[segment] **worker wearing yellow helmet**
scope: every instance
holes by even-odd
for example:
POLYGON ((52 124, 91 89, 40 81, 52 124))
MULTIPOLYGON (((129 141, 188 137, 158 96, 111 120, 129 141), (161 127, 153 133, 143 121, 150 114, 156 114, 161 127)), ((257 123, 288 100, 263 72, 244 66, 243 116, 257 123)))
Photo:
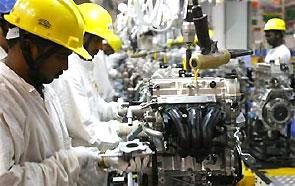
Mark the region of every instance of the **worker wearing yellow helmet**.
POLYGON ((98 86, 94 83, 95 81, 96 75, 100 77, 103 72, 106 71, 106 68, 99 69, 100 74, 94 74, 95 67, 103 62, 97 59, 98 53, 100 53, 103 48, 104 41, 107 41, 111 47, 113 51, 118 51, 120 47, 120 40, 115 38, 116 36, 112 29, 112 21, 110 15, 105 9, 98 5, 93 3, 85 3, 78 6, 85 20, 85 27, 84 46, 89 53, 94 57, 92 61, 83 60, 75 54, 71 54, 69 57, 69 68, 58 80, 53 82, 52 85, 58 94, 65 117, 66 124, 68 128, 72 141, 73 146, 89 146, 98 147, 101 151, 105 151, 106 149, 116 147, 119 141, 121 140, 117 134, 116 130, 120 122, 115 120, 109 121, 118 117, 118 113, 119 103, 109 103, 105 102, 98 93, 97 89, 104 88, 107 82, 98 86))
POLYGON ((272 47, 268 52, 265 58, 265 62, 273 62, 278 64, 283 63, 288 64, 291 56, 291 52, 290 51, 284 43, 284 34, 286 30, 286 28, 285 21, 279 18, 274 18, 269 20, 268 20, 264 28, 266 40, 267 40, 268 44, 272 47))
MULTIPOLYGON (((117 35, 115 34, 113 30, 112 19, 108 11, 99 5, 92 3, 84 3, 80 5, 78 5, 78 6, 84 18, 85 22, 85 30, 86 34, 85 41, 86 41, 84 45, 86 49, 88 44, 89 45, 90 40, 88 36, 86 35, 92 35, 94 38, 102 40, 106 40, 109 45, 110 45, 114 52, 118 52, 120 50, 121 46, 121 42, 117 35)), ((93 54, 92 51, 89 51, 91 55, 93 56, 99 51, 96 49, 93 54)), ((98 48, 102 50, 102 47, 98 48)))
MULTIPOLYGON (((120 39, 114 32, 112 23, 112 19, 110 15, 107 10, 100 6, 96 4, 90 3, 86 3, 79 5, 79 8, 84 17, 86 28, 86 33, 89 33, 99 38, 102 38, 102 46, 100 47, 93 60, 94 64, 93 71, 92 80, 91 80, 95 87, 97 92, 103 99, 108 101, 108 102, 112 101, 112 98, 115 92, 108 74, 111 70, 113 65, 113 60, 110 55, 120 50, 122 44, 120 39)), ((112 113, 114 112, 108 112, 113 119, 112 113)))
MULTIPOLYGON (((100 115, 109 115, 111 119, 116 118, 117 116, 117 111, 108 106, 98 94, 98 88, 96 84, 94 84, 95 79, 94 74, 95 65, 96 66, 104 62, 97 60, 98 53, 102 52, 103 47, 103 41, 107 41, 113 38, 115 35, 112 29, 112 22, 110 14, 102 7, 94 3, 83 3, 85 4, 77 5, 85 21, 85 26, 84 47, 93 57, 92 61, 89 61, 82 59, 77 55, 73 54, 69 56, 69 68, 67 72, 56 81, 54 81, 52 85, 58 93, 60 100, 64 100, 61 105, 65 114, 65 118, 69 131, 74 146, 85 145, 89 146, 94 144, 97 144, 100 148, 111 147, 120 140, 116 133, 106 127, 104 127, 94 132, 90 131, 89 128, 99 127, 98 124, 103 118, 106 121, 109 118, 104 118, 100 115), (97 132, 105 134, 105 138, 99 138, 103 135, 96 134, 97 132), (69 87, 65 90, 63 87, 69 87)), ((106 71, 106 69, 100 69, 100 72, 106 71)), ((113 51, 119 49, 114 47, 113 51)))
POLYGON ((57 185, 98 185, 97 168, 100 159, 96 148, 76 147, 71 147, 71 140, 68 134, 60 104, 52 89, 46 85, 63 73, 68 67, 68 56, 72 51, 87 59, 92 58, 83 47, 84 29, 84 20, 76 4, 71 0, 42 0, 41 4, 39 0, 18 0, 9 14, 3 17, 14 27, 9 30, 7 35, 9 48, 7 58, 0 63, 0 154, 0 185, 46 186, 57 185))

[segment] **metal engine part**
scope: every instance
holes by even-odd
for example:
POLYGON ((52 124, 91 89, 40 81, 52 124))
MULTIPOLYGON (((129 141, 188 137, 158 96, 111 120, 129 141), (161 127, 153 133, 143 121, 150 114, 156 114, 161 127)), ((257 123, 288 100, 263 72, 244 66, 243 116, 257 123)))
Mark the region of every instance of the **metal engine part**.
POLYGON ((263 64, 258 64, 255 73, 255 81, 254 85, 256 88, 253 93, 251 97, 253 101, 253 106, 251 110, 258 117, 256 118, 263 122, 265 128, 269 130, 275 130, 280 131, 286 127, 286 124, 290 123, 290 122, 293 117, 294 107, 291 102, 293 99, 293 90, 290 86, 289 76, 292 68, 285 65, 269 64, 261 63, 263 64))
POLYGON ((208 78, 197 79, 191 78, 151 79, 146 87, 149 91, 145 94, 146 99, 144 103, 145 112, 140 120, 146 123, 142 127, 142 131, 148 135, 150 140, 155 146, 156 153, 153 157, 152 172, 153 185, 233 185, 238 182, 241 177, 241 161, 236 149, 237 142, 234 136, 243 124, 244 120, 239 108, 239 101, 241 97, 238 80, 235 78, 230 79, 220 78, 208 78))
POLYGON ((248 114, 247 131, 247 147, 249 151, 258 161, 257 165, 258 167, 269 168, 295 165, 294 152, 294 143, 291 139, 291 122, 294 116, 294 95, 293 90, 290 86, 290 79, 293 67, 283 64, 280 65, 276 64, 271 64, 261 63, 256 66, 254 78, 254 85, 255 89, 250 97, 251 103, 251 108, 248 114))
POLYGON ((262 113, 264 119, 270 128, 271 129, 277 129, 280 127, 281 127, 292 119, 292 116, 293 114, 291 110, 290 111, 291 105, 289 101, 283 98, 274 98, 266 103, 262 113))

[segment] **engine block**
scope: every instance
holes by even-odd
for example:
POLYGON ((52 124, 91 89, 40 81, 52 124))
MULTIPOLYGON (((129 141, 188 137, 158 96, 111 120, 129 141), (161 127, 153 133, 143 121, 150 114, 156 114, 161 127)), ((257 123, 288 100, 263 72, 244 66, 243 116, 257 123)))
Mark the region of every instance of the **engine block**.
POLYGON ((241 97, 239 83, 236 78, 215 78, 207 77, 196 80, 191 78, 155 79, 150 80, 146 88, 148 88, 146 98, 146 102, 150 105, 150 109, 145 113, 144 121, 154 121, 152 122, 147 122, 147 128, 162 133, 161 137, 150 134, 157 148, 157 161, 156 165, 158 185, 234 185, 241 177, 241 162, 236 149, 237 142, 235 136, 244 122, 244 118, 240 110, 239 101, 241 97))

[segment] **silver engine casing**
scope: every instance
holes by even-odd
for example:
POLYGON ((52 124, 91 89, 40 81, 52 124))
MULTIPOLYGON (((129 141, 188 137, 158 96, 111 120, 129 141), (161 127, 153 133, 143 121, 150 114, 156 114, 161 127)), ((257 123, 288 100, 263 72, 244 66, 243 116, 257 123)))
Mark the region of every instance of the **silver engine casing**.
POLYGON ((151 105, 150 109, 145 113, 144 121, 153 121, 148 123, 149 129, 163 133, 162 137, 157 136, 150 133, 150 137, 154 142, 157 149, 157 177, 159 185, 233 185, 241 178, 241 164, 240 159, 236 151, 236 140, 235 135, 239 133, 239 129, 244 122, 244 118, 240 111, 239 102, 241 96, 239 83, 237 78, 228 79, 222 78, 213 78, 208 77, 195 80, 192 78, 151 79, 147 88, 150 90, 146 92, 146 102, 151 105))
POLYGON ((293 117, 294 111, 294 106, 290 103, 293 98, 293 90, 290 86, 290 74, 292 74, 292 70, 291 66, 287 66, 282 67, 282 65, 261 63, 256 66, 255 72, 255 84, 254 82, 255 89, 251 97, 253 101, 251 112, 256 114, 258 120, 261 120, 266 128, 269 130, 277 130, 279 131, 285 128, 285 125, 289 123, 293 117))
POLYGON ((290 78, 293 73, 292 66, 275 64, 258 63, 254 72, 254 89, 250 97, 251 104, 249 114, 248 112, 247 133, 247 139, 245 145, 246 149, 255 157, 257 161, 255 166, 259 168, 271 168, 287 166, 295 166, 294 149, 294 145, 291 139, 291 122, 294 116, 294 102, 293 104, 294 97, 293 88, 290 87, 290 78))

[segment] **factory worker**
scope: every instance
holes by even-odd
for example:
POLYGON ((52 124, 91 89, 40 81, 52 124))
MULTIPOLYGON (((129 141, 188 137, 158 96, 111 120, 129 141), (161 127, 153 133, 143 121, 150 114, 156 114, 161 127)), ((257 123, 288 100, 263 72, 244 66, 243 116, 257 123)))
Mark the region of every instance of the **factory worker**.
POLYGON ((114 64, 116 61, 115 56, 111 54, 113 54, 119 51, 121 47, 121 41, 119 37, 117 35, 113 34, 114 35, 109 36, 108 41, 103 39, 102 44, 103 49, 99 51, 98 54, 94 56, 94 61, 93 59, 94 65, 93 74, 94 82, 95 86, 100 97, 104 99, 105 101, 110 102, 112 101, 115 94, 114 88, 113 87, 113 83, 111 79, 112 77, 116 76, 116 72, 113 68, 114 64))
POLYGON ((265 62, 269 62, 268 63, 272 61, 278 64, 284 63, 285 64, 289 64, 289 61, 291 57, 291 53, 290 51, 284 43, 284 36, 286 28, 285 21, 281 19, 277 18, 273 18, 273 19, 268 20, 264 27, 265 35, 266 39, 268 43, 272 48, 268 51, 266 56, 265 58, 265 62))
MULTIPOLYGON (((114 120, 110 121, 108 120, 117 118, 117 115, 119 104, 115 103, 107 103, 100 97, 97 91, 98 86, 104 86, 104 84, 100 85, 95 85, 94 74, 93 76, 94 63, 98 63, 98 61, 89 61, 83 59, 76 54, 71 54, 69 57, 69 69, 56 81, 54 81, 52 85, 60 98, 62 107, 65 115, 66 124, 72 139, 73 146, 77 146, 81 145, 88 146, 95 146, 100 148, 100 150, 105 150, 116 146, 121 139, 117 136, 117 127, 119 122, 114 120)), ((93 3, 85 3, 78 6, 84 18, 85 22, 84 48, 88 51, 90 55, 95 56, 101 48, 103 50, 103 39, 107 40, 114 35, 111 25, 112 23, 110 15, 105 9, 98 5, 93 3)))

